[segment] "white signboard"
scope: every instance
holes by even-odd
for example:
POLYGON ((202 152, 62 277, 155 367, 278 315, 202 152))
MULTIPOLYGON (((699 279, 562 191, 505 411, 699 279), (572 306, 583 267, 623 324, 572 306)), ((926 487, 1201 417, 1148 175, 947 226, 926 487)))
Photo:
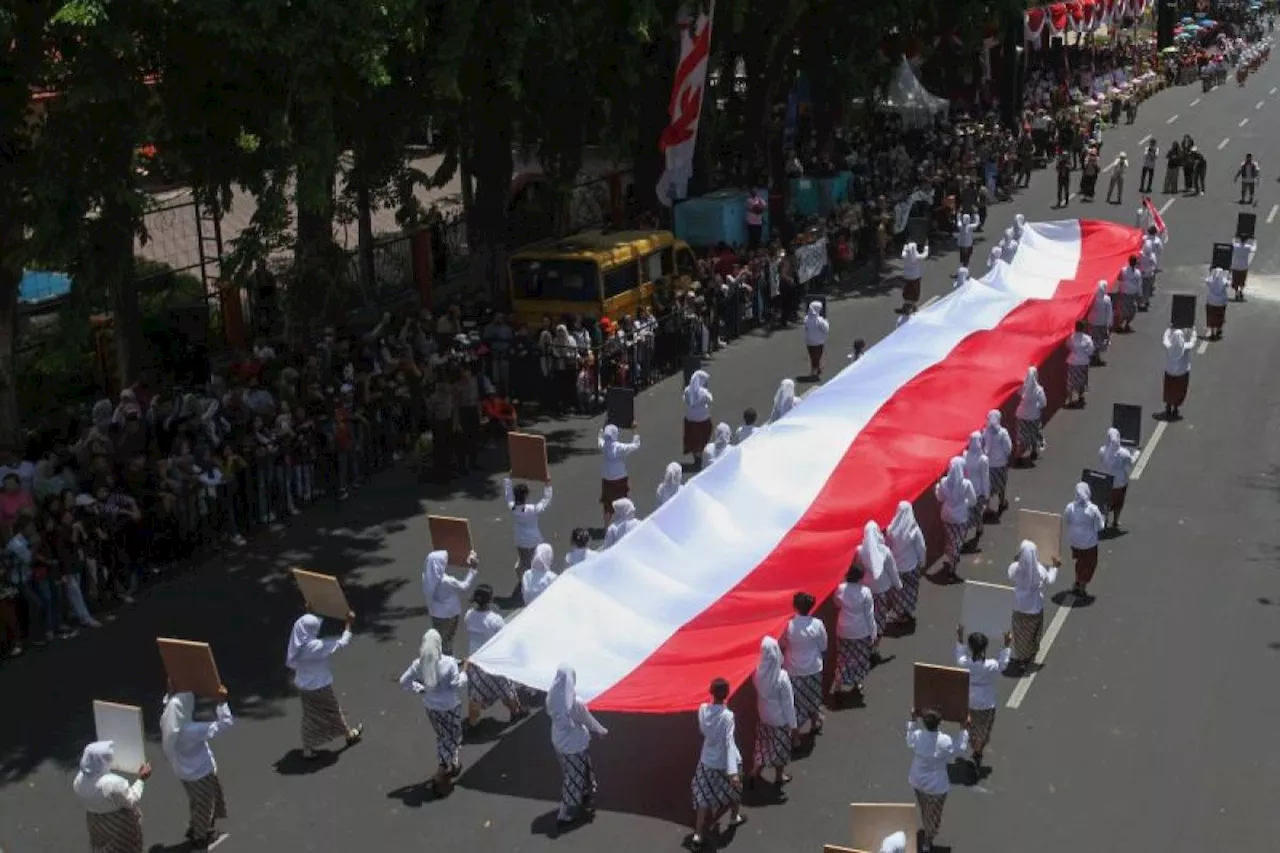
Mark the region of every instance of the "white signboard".
POLYGON ((1003 635, 1011 629, 1014 594, 1014 587, 970 581, 966 581, 963 592, 961 624, 965 635, 976 632, 986 635, 993 649, 1001 647, 1003 635))
POLYGON ((114 758, 113 769, 129 774, 136 774, 146 761, 144 743, 142 711, 139 707, 95 700, 93 706, 97 740, 114 742, 114 758))

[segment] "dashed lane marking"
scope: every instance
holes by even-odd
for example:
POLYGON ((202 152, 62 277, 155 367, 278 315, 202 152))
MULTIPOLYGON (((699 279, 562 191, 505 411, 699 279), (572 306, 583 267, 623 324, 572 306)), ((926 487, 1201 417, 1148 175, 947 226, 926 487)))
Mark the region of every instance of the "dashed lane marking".
POLYGON ((1242 128, 1248 124, 1250 118, 1246 117, 1239 122, 1238 127, 1242 128))
POLYGON ((1168 199, 1160 208, 1158 212, 1163 216, 1170 207, 1177 201, 1177 197, 1168 199))
POLYGON ((1190 104, 1191 108, 1197 105, 1201 102, 1201 98, 1197 96, 1190 104))
POLYGON ((1197 355, 1203 355, 1207 352, 1208 346, 1208 340, 1202 340, 1197 350, 1197 355))
POLYGON ((1140 479, 1168 425, 1168 421, 1160 421, 1153 432, 1149 441, 1142 451, 1137 464, 1130 477, 1131 481, 1140 479))
POLYGON ((1264 105, 1265 101, 1258 101, 1255 106, 1255 110, 1261 110, 1264 105))
MULTIPOLYGON (((1062 606, 1058 608, 1041 642, 1040 649, 1035 659, 1036 665, 1042 665, 1050 648, 1061 630, 1071 609, 1075 602, 1075 596, 1069 593, 1062 606)), ((1018 709, 1025 699, 1036 676, 1037 672, 1032 672, 1019 680, 1006 705, 1010 709, 1018 709)))
POLYGON ((1224 139, 1217 145, 1217 150, 1221 151, 1230 143, 1230 137, 1224 139))
POLYGON ((1273 204, 1265 220, 1265 224, 1271 224, 1275 219, 1279 211, 1280 213, 1280 204, 1273 204))
POLYGON ((1179 116, 1178 114, 1175 114, 1168 119, 1167 118, 1166 124, 1171 125, 1178 120, 1179 116))

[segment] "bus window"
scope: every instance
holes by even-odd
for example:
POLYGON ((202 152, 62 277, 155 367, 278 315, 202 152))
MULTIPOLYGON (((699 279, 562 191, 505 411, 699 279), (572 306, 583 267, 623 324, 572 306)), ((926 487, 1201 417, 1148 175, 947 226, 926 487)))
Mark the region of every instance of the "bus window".
POLYGON ((678 275, 691 278, 696 277, 696 261, 692 251, 687 248, 681 247, 676 249, 676 267, 678 275))
POLYGON ((511 283, 513 299, 538 299, 560 301, 593 302, 600 300, 598 265, 589 261, 551 260, 526 260, 518 259, 511 262, 511 283))
POLYGON ((604 277, 605 299, 624 294, 638 287, 640 283, 640 276, 639 265, 633 262, 627 262, 605 273, 604 277))
POLYGON ((644 271, 644 280, 648 282, 654 282, 659 280, 666 272, 665 267, 670 265, 664 262, 667 254, 667 250, 661 250, 645 257, 642 262, 644 271))

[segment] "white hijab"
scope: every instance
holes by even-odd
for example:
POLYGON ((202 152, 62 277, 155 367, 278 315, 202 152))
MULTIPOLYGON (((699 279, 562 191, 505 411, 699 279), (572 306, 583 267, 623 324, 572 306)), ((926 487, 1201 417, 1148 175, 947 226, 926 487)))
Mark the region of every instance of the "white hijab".
POLYGON ((783 679, 783 657, 781 649, 777 641, 773 637, 766 636, 761 640, 760 653, 760 658, 753 678, 757 694, 762 697, 774 695, 782 689, 783 679))
POLYGON ((946 502, 950 504, 960 503, 964 501, 966 496, 965 489, 964 459, 959 456, 952 458, 949 464, 948 471, 940 485, 941 492, 946 502))
POLYGON ((533 573, 535 577, 539 577, 551 571, 554 561, 554 551, 552 546, 547 543, 541 543, 535 549, 530 561, 530 567, 529 571, 533 573))
POLYGON ((439 678, 439 664, 443 654, 442 636, 434 629, 430 629, 424 635, 420 643, 419 658, 421 683, 430 691, 437 686, 439 678))
POLYGON ((974 431, 970 435, 966 449, 962 458, 966 466, 975 465, 979 464, 982 458, 985 454, 982 439, 982 432, 974 431))
POLYGON ((1013 228, 1013 232, 1015 239, 1020 241, 1026 226, 1026 221, 1025 216, 1021 214, 1017 214, 1015 217, 1015 223, 1013 228))
POLYGON ((1121 435, 1118 429, 1113 427, 1107 430, 1107 444, 1100 448, 1100 454, 1105 466, 1110 468, 1118 464, 1120 454, 1123 448, 1121 435))
POLYGON ((1112 313, 1111 302, 1108 292, 1108 282, 1100 280, 1097 285, 1095 298, 1091 308, 1091 315, 1090 319, 1093 325, 1097 326, 1110 325, 1112 321, 1112 313))
POLYGON ((114 757, 114 741, 97 741, 86 746, 82 753, 78 772, 73 783, 73 789, 77 795, 84 799, 90 799, 94 793, 97 782, 103 776, 110 772, 114 757))
POLYGON ((884 572, 886 560, 890 553, 886 545, 879 526, 874 520, 868 520, 864 527, 864 536, 857 553, 858 562, 865 570, 871 581, 878 581, 884 572))
POLYGON ((1020 546, 1018 558, 1015 571, 1012 579, 1017 587, 1025 589, 1038 587, 1040 583, 1040 565, 1037 546, 1029 540, 1023 540, 1020 546))
POLYGON ((437 550, 429 553, 425 559, 422 580, 423 593, 428 605, 434 598, 434 594, 447 570, 448 560, 448 552, 444 550, 437 550))
POLYGON ((1087 483, 1079 482, 1075 488, 1075 498, 1074 502, 1077 507, 1082 510, 1086 509, 1091 502, 1091 490, 1087 483))
POLYGON ((618 427, 613 424, 608 424, 603 429, 601 435, 601 442, 603 447, 607 448, 618 441, 620 433, 618 427))
POLYGON ((1186 336, 1182 329, 1172 329, 1168 346, 1166 348, 1167 352, 1176 357, 1180 357, 1188 348, 1186 336))
POLYGON ((808 309, 808 318, 821 318, 822 303, 818 301, 809 302, 808 309))
POLYGON ((623 524, 634 521, 638 522, 635 518, 635 507, 633 502, 627 498, 620 498, 613 501, 612 507, 614 512, 614 525, 623 524))
POLYGON ((684 398, 687 405, 694 407, 701 404, 703 395, 710 377, 706 371, 698 370, 691 375, 689 383, 684 392, 684 398))
POLYGON ((888 534, 896 541, 902 543, 909 542, 919 530, 918 523, 914 514, 913 505, 909 502, 904 500, 899 502, 895 515, 888 528, 888 534))
POLYGON ((732 429, 728 424, 722 422, 715 427, 713 443, 718 455, 722 455, 728 448, 732 439, 732 429))
POLYGON ((1028 368, 1020 394, 1022 399, 1035 398, 1039 392, 1040 386, 1038 379, 1038 369, 1033 366, 1028 368))
POLYGON ((560 665, 557 670, 552 686, 547 695, 546 709, 553 722, 570 717, 575 707, 579 702, 576 692, 576 671, 568 665, 560 665))
POLYGON ((291 669, 296 669, 304 653, 315 652, 324 648, 318 637, 322 625, 322 621, 319 616, 308 613, 296 620, 293 626, 287 650, 286 665, 291 669))
POLYGON ((163 750, 171 762, 177 763, 176 751, 178 739, 186 723, 190 722, 194 713, 195 698, 192 692, 181 692, 168 697, 160 723, 163 750))
POLYGON ((993 441, 997 440, 1003 430, 1002 423, 1002 416, 999 410, 993 410, 988 411, 987 422, 983 435, 984 441, 993 441))
POLYGON ((782 380, 776 393, 770 418, 771 421, 777 420, 789 412, 796 405, 795 384, 793 379, 788 378, 782 380))
POLYGON ((908 242, 904 247, 902 254, 902 258, 910 260, 915 260, 920 257, 917 245, 913 242, 908 242))
POLYGON ((994 268, 1002 259, 1003 252, 1000 245, 995 245, 990 250, 988 258, 988 265, 989 269, 994 268))
POLYGON ((954 281, 953 288, 957 289, 965 285, 970 280, 970 274, 968 268, 964 266, 962 266, 957 269, 954 281))
POLYGON ((683 470, 680 462, 672 462, 667 466, 663 479, 656 489, 658 505, 661 506, 675 496, 682 486, 683 470))

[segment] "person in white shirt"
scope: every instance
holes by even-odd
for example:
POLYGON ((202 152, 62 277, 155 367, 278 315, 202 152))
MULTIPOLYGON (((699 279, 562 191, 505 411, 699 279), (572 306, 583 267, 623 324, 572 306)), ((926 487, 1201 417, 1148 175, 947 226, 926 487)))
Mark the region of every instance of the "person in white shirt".
POLYGON ((529 487, 523 483, 513 485, 510 478, 504 478, 503 483, 505 501, 512 515, 513 521, 514 539, 517 555, 515 570, 518 579, 527 570, 535 548, 545 541, 539 527, 539 516, 547 510, 551 504, 553 493, 549 482, 545 485, 541 500, 535 504, 529 503, 529 487))
POLYGON ((702 452, 712 436, 711 408, 713 403, 713 396, 707 388, 710 377, 706 371, 698 370, 692 374, 683 394, 684 414, 683 439, 683 453, 692 455, 695 466, 700 467, 702 463, 702 452))
POLYGON ((441 636, 445 654, 453 654, 453 642, 463 610, 463 598, 472 588, 478 572, 478 558, 473 551, 469 556, 467 562, 468 573, 460 579, 448 573, 448 551, 437 550, 429 553, 424 562, 422 577, 422 588, 432 626, 441 636))
POLYGON ((1138 266, 1141 278, 1141 295, 1139 301, 1139 311, 1148 311, 1156 288, 1156 276, 1158 265, 1158 257, 1156 245, 1160 240, 1154 232, 1156 228, 1152 227, 1151 232, 1144 239, 1139 258, 1138 266))
POLYGON ((194 721, 195 698, 192 692, 182 692, 166 697, 160 723, 163 750, 174 772, 186 791, 189 805, 189 823, 186 836, 195 848, 204 849, 217 840, 216 821, 228 817, 224 794, 209 741, 233 725, 233 718, 226 700, 227 696, 225 688, 221 688, 214 722, 204 723, 194 721))
POLYGON ((1089 599, 1088 587, 1097 569, 1099 554, 1099 535, 1106 525, 1103 515, 1092 499, 1091 490, 1087 483, 1081 482, 1075 486, 1075 499, 1064 508, 1063 524, 1074 561, 1075 577, 1073 592, 1078 598, 1089 599))
POLYGON ((1180 408, 1185 401, 1189 386, 1192 353, 1198 342, 1195 330, 1186 330, 1170 328, 1164 331, 1163 341, 1166 357, 1163 385, 1163 396, 1166 420, 1180 418, 1180 408))
POLYGON ((1020 243, 1025 232, 1026 224, 1026 219, 1024 215, 1019 213, 1015 215, 1014 224, 1012 228, 1013 236, 1014 240, 1020 243))
POLYGON ((863 539, 855 554, 854 560, 864 571, 864 582, 873 594, 874 614, 878 637, 876 646, 872 651, 872 665, 879 663, 878 640, 882 637, 891 615, 896 591, 902 590, 902 582, 891 550, 887 545, 879 525, 872 519, 864 525, 863 539))
POLYGON ((460 748, 463 740, 462 691, 468 684, 468 677, 457 660, 444 651, 442 637, 434 628, 424 633, 418 655, 399 678, 400 689, 420 695, 429 721, 435 734, 438 768, 429 784, 437 796, 449 792, 455 778, 461 773, 460 748))
POLYGON ((966 266, 959 267, 954 275, 953 284, 953 289, 959 289, 969 282, 970 278, 970 272, 966 266))
POLYGON ((760 659, 753 677, 757 703, 757 715, 752 774, 748 779, 749 786, 763 785, 765 768, 773 768, 775 773, 774 783, 779 800, 786 800, 781 788, 792 779, 786 773, 787 765, 791 762, 793 737, 798 731, 793 684, 783 665, 783 654, 778 642, 771 637, 762 638, 760 659))
POLYGON ((921 572, 927 564, 927 545, 914 513, 912 505, 909 501, 900 501, 895 514, 886 531, 886 542, 892 554, 901 585, 895 596, 893 620, 911 626, 915 625, 921 572))
POLYGON ((294 671, 293 684, 298 689, 302 707, 301 727, 302 753, 304 759, 312 760, 317 757, 316 748, 342 736, 350 747, 362 738, 363 726, 349 727, 332 687, 333 679, 330 663, 331 656, 348 645, 352 638, 351 625, 354 620, 354 613, 349 613, 342 633, 338 638, 319 639, 322 620, 314 614, 305 614, 294 622, 287 650, 286 666, 294 671))
POLYGON ((627 457, 638 450, 641 445, 638 430, 633 432, 632 442, 622 442, 617 425, 608 424, 602 429, 598 437, 598 446, 602 453, 602 477, 600 501, 606 526, 610 523, 613 512, 613 505, 616 500, 629 497, 629 482, 627 470, 627 457))
POLYGON ((1124 508, 1130 476, 1140 453, 1136 448, 1131 450, 1123 446, 1119 430, 1111 427, 1107 432, 1107 442, 1099 451, 1102 472, 1112 477, 1112 487, 1108 501, 1108 514, 1111 520, 1110 529, 1118 532, 1120 514, 1124 508))
POLYGON ((1012 622, 1013 646, 1012 663, 1020 669, 1024 669, 1032 664, 1039 653, 1040 640, 1044 619, 1045 586, 1055 582, 1060 562, 1055 558, 1051 567, 1047 568, 1040 563, 1037 546, 1029 540, 1024 540, 1020 546, 1017 562, 1010 564, 1007 574, 1015 589, 1012 622))
POLYGON ((1091 366, 1106 366, 1102 357, 1109 347, 1112 326, 1115 322, 1113 303, 1108 291, 1108 283, 1103 280, 1098 282, 1095 297, 1090 308, 1087 331, 1094 344, 1094 349, 1091 361, 1091 366))
POLYGON ((902 295, 904 306, 909 305, 915 306, 920 301, 923 272, 922 262, 929 257, 929 251, 927 246, 921 252, 914 242, 907 242, 902 251, 903 269, 902 295))
POLYGON ((1087 332, 1088 322, 1081 320, 1076 323, 1074 332, 1067 344, 1066 399, 1064 405, 1069 408, 1083 408, 1086 404, 1085 396, 1088 390, 1089 369, 1095 353, 1095 343, 1087 332))
POLYGON ((970 509, 969 527, 973 537, 967 544, 970 549, 977 549, 984 531, 985 514, 990 502, 990 464, 984 450, 982 433, 978 431, 972 432, 962 457, 964 461, 964 474, 973 486, 976 498, 975 502, 970 509))
MULTIPOLYGON (((523 602, 526 607, 530 606, 555 581, 558 576, 552 569, 554 558, 554 552, 550 544, 544 543, 536 548, 530 567, 524 574, 521 580, 521 589, 523 602)), ((472 652, 479 647, 469 647, 472 652)))
POLYGON ((657 506, 660 507, 673 498, 683 486, 683 470, 680 462, 670 462, 666 468, 663 479, 656 489, 657 506))
POLYGON ((961 553, 966 543, 972 508, 978 500, 973 484, 964 476, 964 458, 957 456, 950 460, 947 473, 935 486, 935 496, 939 503, 945 538, 941 578, 956 578, 961 553))
POLYGON ((787 414, 798 402, 795 390, 795 383, 793 379, 788 378, 782 380, 775 395, 769 421, 775 422, 787 414))
POLYGON ((725 705, 730 692, 729 682, 717 677, 710 685, 711 702, 703 703, 698 710, 698 721, 703 740, 699 761, 692 783, 693 802, 696 814, 694 832, 691 838, 691 849, 697 851, 703 849, 705 833, 717 830, 719 821, 726 811, 730 812, 729 827, 733 828, 745 822, 745 817, 741 812, 741 757, 735 736, 735 715, 725 705))
POLYGON ((1006 228, 1000 243, 1001 255, 1001 259, 1007 263, 1012 263, 1015 257, 1019 247, 1019 241, 1015 238, 1013 228, 1006 228))
POLYGON ((1001 261, 1003 252, 1001 245, 998 243, 992 246, 988 253, 987 272, 994 270, 1001 261))
POLYGON ((1020 465, 1028 458, 1034 463, 1046 447, 1043 435, 1041 419, 1047 404, 1047 398, 1044 390, 1038 380, 1038 368, 1030 366, 1019 393, 1020 397, 1015 413, 1017 424, 1017 446, 1013 464, 1020 465))
POLYGON ((1244 301, 1243 292, 1247 282, 1248 273, 1257 248, 1255 240, 1237 236, 1232 243, 1231 276, 1231 286, 1235 293, 1236 301, 1244 301))
POLYGON ((997 519, 1008 507, 1007 494, 1008 468, 1013 451, 1013 443, 1008 431, 1002 425, 1002 413, 995 409, 988 411, 987 422, 982 433, 983 451, 988 459, 988 474, 990 490, 989 501, 992 496, 998 500, 995 515, 997 519))
POLYGON ((829 645, 829 639, 824 623, 811 614, 816 603, 813 596, 799 591, 793 598, 793 606, 796 612, 789 622, 783 634, 781 643, 785 652, 785 664, 793 687, 796 721, 796 735, 792 745, 798 745, 800 732, 807 727, 813 736, 821 734, 823 724, 822 703, 823 685, 822 680, 823 660, 829 645))
POLYGON ((732 446, 732 431, 727 423, 720 423, 715 428, 713 440, 706 445, 703 452, 703 469, 708 468, 727 454, 732 446))
POLYGON ((1142 292, 1142 275, 1138 265, 1138 256, 1131 256, 1127 265, 1118 273, 1120 306, 1120 321, 1117 331, 1126 332, 1132 332, 1131 324, 1139 309, 1142 292))
POLYGON ((822 359, 826 342, 830 329, 829 321, 823 315, 824 304, 818 300, 809 303, 804 323, 804 337, 810 364, 810 376, 820 379, 822 371, 822 359))
MULTIPOLYGON (((515 687, 509 679, 490 674, 475 665, 466 665, 469 701, 466 728, 471 729, 478 725, 482 711, 500 701, 507 709, 512 723, 526 715, 520 704, 515 687)), ((492 608, 493 588, 487 584, 480 584, 472 595, 473 606, 464 616, 463 623, 468 636, 468 654, 473 655, 506 626, 505 618, 492 608)), ((546 549, 550 551, 550 545, 543 545, 546 549)), ((548 564, 552 556, 548 554, 547 558, 548 564)))
POLYGON ((862 693, 864 681, 871 668, 872 656, 879 637, 875 616, 874 594, 863 583, 865 572, 856 560, 847 572, 845 581, 838 586, 835 597, 838 612, 836 673, 831 686, 832 699, 838 701, 851 692, 862 693))
POLYGON ((753 407, 747 407, 743 413, 743 423, 738 428, 735 435, 735 440, 737 444, 741 444, 757 432, 759 428, 757 427, 758 413, 753 407))
POLYGON ((1205 281, 1206 290, 1205 305, 1206 326, 1209 340, 1222 340, 1228 300, 1228 290, 1230 286, 1230 281, 1227 271, 1219 268, 1210 269, 1205 281))
POLYGON ((601 550, 606 550, 619 542, 629 533, 639 526, 641 522, 636 516, 634 503, 625 497, 614 502, 613 509, 613 520, 607 529, 603 545, 601 550))
POLYGON ((1010 663, 1012 635, 1009 631, 1004 634, 1004 645, 998 657, 993 660, 987 657, 989 639, 985 634, 977 632, 969 634, 966 639, 964 626, 957 626, 955 652, 956 666, 969 671, 968 723, 966 727, 969 737, 974 767, 981 768, 985 749, 989 743, 995 719, 997 703, 996 679, 1010 663))
POLYGON ((111 771, 114 760, 114 741, 97 741, 90 744, 83 750, 73 788, 86 810, 90 847, 94 853, 142 853, 143 847, 142 815, 138 805, 142 797, 146 781, 151 775, 150 765, 143 763, 136 780, 131 784, 122 776, 111 771))
POLYGON ((950 787, 947 768, 952 758, 967 751, 969 747, 969 736, 967 730, 962 732, 958 743, 940 730, 941 716, 935 709, 912 710, 912 719, 907 723, 906 745, 914 753, 908 780, 915 793, 921 816, 923 835, 919 848, 920 853, 931 853, 933 844, 939 832, 946 800, 950 787))
POLYGON ((961 214, 957 221, 956 242, 958 247, 960 266, 968 267, 973 252, 975 224, 970 214, 961 214))
POLYGON ((546 710, 551 723, 551 740, 562 774, 561 804, 557 816, 557 825, 564 827, 594 811, 592 802, 597 793, 597 782, 589 751, 591 738, 606 736, 609 731, 593 717, 576 693, 576 674, 573 668, 562 664, 557 670, 552 686, 547 695, 546 710))
POLYGON ((595 552, 590 549, 590 532, 585 528, 575 528, 571 533, 571 542, 573 546, 565 555, 565 567, 570 568, 594 556, 595 552))

